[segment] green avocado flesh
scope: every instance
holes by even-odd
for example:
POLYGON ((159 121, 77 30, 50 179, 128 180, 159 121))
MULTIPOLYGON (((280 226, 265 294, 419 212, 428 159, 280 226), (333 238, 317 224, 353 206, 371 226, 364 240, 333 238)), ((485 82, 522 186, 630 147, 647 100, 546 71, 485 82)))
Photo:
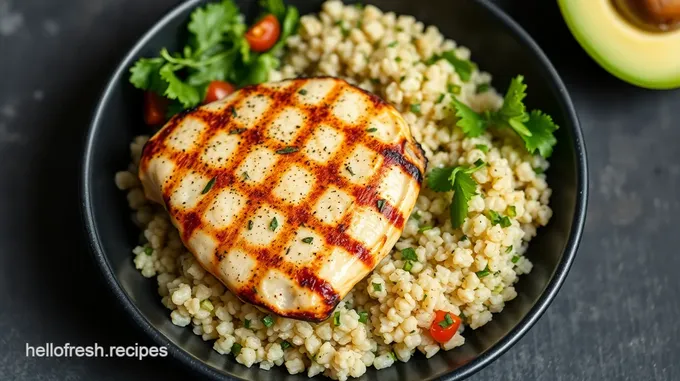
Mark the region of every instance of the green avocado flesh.
POLYGON ((653 89, 668 89, 680 87, 680 28, 674 27, 664 28, 627 17, 620 7, 626 1, 612 0, 557 0, 564 18, 573 35, 589 55, 605 69, 622 80, 638 86, 653 89))

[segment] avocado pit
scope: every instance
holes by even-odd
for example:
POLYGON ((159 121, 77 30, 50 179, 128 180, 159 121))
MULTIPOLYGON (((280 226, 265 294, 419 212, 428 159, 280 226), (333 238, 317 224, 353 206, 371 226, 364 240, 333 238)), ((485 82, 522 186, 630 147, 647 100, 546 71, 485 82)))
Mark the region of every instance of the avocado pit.
POLYGON ((665 33, 680 29, 680 0, 610 0, 612 4, 620 16, 635 27, 648 32, 657 33, 665 33))

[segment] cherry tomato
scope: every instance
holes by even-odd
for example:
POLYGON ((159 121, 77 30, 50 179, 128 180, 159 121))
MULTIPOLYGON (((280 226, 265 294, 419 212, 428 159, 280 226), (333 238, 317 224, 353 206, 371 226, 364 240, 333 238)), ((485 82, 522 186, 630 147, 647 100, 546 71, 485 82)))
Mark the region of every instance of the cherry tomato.
POLYGON ((205 98, 204 103, 210 103, 224 98, 234 92, 235 90, 234 86, 227 82, 215 80, 210 83, 207 90, 205 98))
POLYGON ((151 91, 146 91, 144 94, 144 119, 146 124, 152 126, 161 124, 166 121, 166 112, 168 103, 167 99, 151 91))
POLYGON ((430 328, 430 333, 434 340, 442 344, 448 342, 456 333, 461 323, 461 319, 455 315, 446 311, 436 310, 435 313, 435 318, 430 328))
POLYGON ((276 43, 280 35, 280 24, 277 18, 273 14, 268 14, 248 30, 245 36, 251 49, 256 52, 264 52, 272 48, 276 43))

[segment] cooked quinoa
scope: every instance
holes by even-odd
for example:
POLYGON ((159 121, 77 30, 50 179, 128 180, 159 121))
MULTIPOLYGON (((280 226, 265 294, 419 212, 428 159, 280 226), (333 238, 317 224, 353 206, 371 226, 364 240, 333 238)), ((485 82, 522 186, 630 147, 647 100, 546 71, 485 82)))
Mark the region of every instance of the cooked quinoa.
POLYGON ((135 266, 146 277, 156 277, 163 304, 169 309, 172 322, 179 326, 189 326, 221 354, 233 354, 238 362, 249 367, 256 365, 263 369, 284 365, 291 374, 306 372, 309 377, 319 374, 342 380, 363 375, 371 365, 380 370, 400 361, 407 361, 418 351, 428 357, 464 344, 463 325, 452 339, 443 345, 434 341, 428 332, 436 309, 460 315, 466 327, 479 329, 517 295, 513 286, 519 275, 531 272, 532 264, 523 254, 539 226, 547 224, 553 212, 548 205, 551 192, 542 173, 549 165, 541 156, 528 154, 516 137, 486 134, 467 139, 456 125, 451 106, 450 88, 459 90, 457 98, 476 110, 497 109, 503 100, 493 88, 478 94, 477 85, 490 83, 490 75, 475 70, 465 83, 445 59, 429 66, 424 62, 434 54, 455 49, 459 58, 468 59, 471 52, 447 39, 433 26, 426 27, 411 16, 398 16, 369 5, 360 9, 334 0, 325 3, 320 14, 302 16, 299 34, 289 38, 281 69, 270 74, 271 81, 302 76, 337 76, 379 95, 402 112, 416 140, 421 143, 429 162, 429 168, 473 164, 479 159, 489 164, 473 173, 479 193, 470 200, 468 216, 461 228, 453 229, 448 216, 451 193, 436 193, 423 186, 415 208, 395 248, 366 279, 360 281, 339 305, 329 320, 318 324, 271 316, 240 300, 200 266, 183 245, 165 210, 146 200, 136 173, 146 136, 138 136, 131 144, 132 162, 127 171, 116 173, 116 185, 126 192, 133 219, 143 232, 143 243, 133 249, 135 266), (414 248, 418 258, 407 272, 401 254, 403 248, 414 248), (509 216, 511 224, 505 228, 489 219, 490 210, 509 216))

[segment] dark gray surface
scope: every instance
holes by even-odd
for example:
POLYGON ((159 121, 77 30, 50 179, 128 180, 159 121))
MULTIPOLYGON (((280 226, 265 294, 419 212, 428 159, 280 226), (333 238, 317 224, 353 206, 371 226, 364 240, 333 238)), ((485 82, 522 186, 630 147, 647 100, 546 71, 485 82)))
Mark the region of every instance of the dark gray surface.
MULTIPOLYGON (((78 203, 78 174, 81 144, 95 102, 110 72, 135 40, 177 0, 70 0, 66 1, 0 0, 0 215, 0 380, 104 380, 191 379, 191 375, 168 359, 62 359, 26 358, 24 346, 51 343, 117 345, 152 344, 124 316, 101 283, 82 239, 78 203)), ((573 41, 551 0, 497 0, 537 39, 561 73, 573 97, 584 128, 591 167, 591 198, 585 235, 574 266, 560 294, 543 318, 514 348, 471 380, 680 380, 680 297, 679 256, 680 230, 674 217, 680 212, 680 148, 680 91, 652 92, 621 83, 596 66, 573 41)))

